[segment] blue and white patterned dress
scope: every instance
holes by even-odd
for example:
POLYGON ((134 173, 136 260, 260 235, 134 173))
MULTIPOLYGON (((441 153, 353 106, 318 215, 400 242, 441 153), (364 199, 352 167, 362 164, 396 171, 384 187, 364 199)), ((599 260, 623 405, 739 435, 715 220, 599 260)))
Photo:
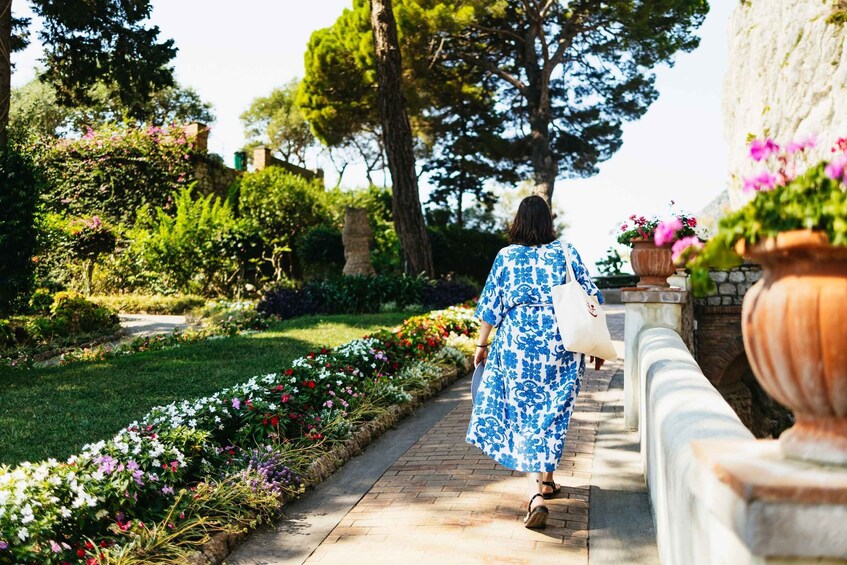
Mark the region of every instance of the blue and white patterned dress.
MULTIPOLYGON (((585 356, 564 350, 552 307, 551 287, 566 282, 566 256, 561 241, 538 246, 510 245, 498 253, 481 295, 475 316, 498 328, 492 343, 475 401, 466 441, 478 447, 486 454, 506 468, 526 472, 552 472, 557 468, 564 446, 569 421, 585 369, 585 356)), ((603 299, 574 247, 568 244, 576 278, 590 295, 595 295, 602 304, 603 299)))

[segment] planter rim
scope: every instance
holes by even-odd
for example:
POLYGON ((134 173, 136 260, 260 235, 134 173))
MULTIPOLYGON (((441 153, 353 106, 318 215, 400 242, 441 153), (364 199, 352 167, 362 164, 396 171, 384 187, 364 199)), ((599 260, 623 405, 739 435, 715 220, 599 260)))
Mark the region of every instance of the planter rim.
POLYGON ((740 256, 757 260, 774 255, 786 256, 798 252, 807 252, 828 249, 833 256, 847 258, 847 247, 831 245, 827 233, 821 230, 790 230, 778 233, 775 237, 768 237, 752 245, 748 245, 746 239, 739 240, 735 246, 735 250, 740 256))

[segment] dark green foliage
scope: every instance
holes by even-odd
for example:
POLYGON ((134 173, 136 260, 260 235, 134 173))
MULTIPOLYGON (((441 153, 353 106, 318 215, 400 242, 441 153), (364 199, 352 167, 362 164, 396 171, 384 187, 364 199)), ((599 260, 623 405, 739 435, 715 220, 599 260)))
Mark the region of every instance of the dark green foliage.
POLYGON ((421 303, 428 309, 442 309, 451 306, 464 303, 479 296, 479 287, 466 280, 439 279, 430 283, 423 288, 421 294, 421 303))
POLYGON ((55 295, 51 309, 52 319, 57 320, 66 320, 69 334, 88 333, 101 330, 105 328, 115 328, 119 322, 118 317, 110 310, 87 300, 82 295, 72 292, 60 292, 55 295))
POLYGON ((143 24, 149 17, 152 7, 150 0, 138 0, 131 2, 118 2, 107 0, 92 2, 57 0, 31 0, 30 4, 36 14, 44 20, 44 28, 38 35, 45 49, 45 79, 55 86, 59 102, 66 105, 90 102, 90 86, 97 82, 114 83, 118 86, 116 92, 123 106, 134 116, 141 115, 150 95, 161 88, 173 85, 172 69, 168 65, 177 53, 172 40, 159 41, 159 30, 157 26, 148 27, 143 24))
POLYGON ((480 230, 461 228, 456 225, 436 228, 428 228, 434 256, 437 275, 442 276, 450 274, 469 277, 477 281, 484 281, 487 277, 496 256, 500 249, 508 245, 508 241, 504 233, 493 233, 480 230))
POLYGON ((318 225, 308 229, 297 238, 295 252, 306 276, 312 278, 325 278, 340 275, 345 263, 344 250, 341 231, 334 226, 318 225))
POLYGON ((375 313, 388 306, 401 309, 416 305, 428 309, 442 308, 467 301, 478 296, 478 288, 466 281, 444 280, 432 281, 422 277, 410 277, 406 275, 381 275, 373 277, 340 277, 331 279, 311 281, 300 287, 288 285, 279 286, 266 292, 257 307, 258 311, 285 319, 308 314, 340 314, 375 313))
POLYGON ((310 181, 277 167, 270 167, 260 171, 246 174, 240 179, 238 187, 238 210, 243 219, 249 222, 264 242, 265 248, 264 256, 270 260, 274 280, 279 281, 284 275, 292 277, 298 274, 293 261, 293 249, 297 238, 311 226, 327 223, 331 218, 325 202, 326 196, 319 181, 310 181))
POLYGON ((39 185, 33 164, 24 149, 16 143, 10 143, 5 151, 0 146, 0 316, 7 315, 26 304, 28 292, 31 287, 33 270, 32 253, 36 243, 35 216, 39 190, 39 185))
POLYGON ((613 248, 608 248, 606 257, 595 262, 595 264, 601 274, 605 276, 611 276, 620 275, 622 272, 623 260, 617 250, 613 248))

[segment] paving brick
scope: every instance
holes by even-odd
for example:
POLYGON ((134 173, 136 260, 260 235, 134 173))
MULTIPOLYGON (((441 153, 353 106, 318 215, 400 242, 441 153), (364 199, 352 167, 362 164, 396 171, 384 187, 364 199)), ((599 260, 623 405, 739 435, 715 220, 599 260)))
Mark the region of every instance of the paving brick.
POLYGON ((587 565, 589 546, 588 518, 589 508, 589 482, 597 427, 605 393, 613 375, 622 366, 619 361, 598 373, 589 370, 572 419, 563 459, 555 476, 563 491, 559 497, 546 501, 550 514, 546 530, 534 531, 523 527, 526 504, 526 480, 523 474, 503 468, 464 441, 472 406, 469 400, 461 403, 423 436, 377 481, 373 489, 363 497, 309 558, 308 563, 461 563, 587 565))

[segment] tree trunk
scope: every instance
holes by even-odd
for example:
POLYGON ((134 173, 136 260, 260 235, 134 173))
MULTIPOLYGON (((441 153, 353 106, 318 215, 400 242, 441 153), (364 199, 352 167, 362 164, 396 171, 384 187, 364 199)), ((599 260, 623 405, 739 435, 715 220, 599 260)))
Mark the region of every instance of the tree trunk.
POLYGON ((12 0, 0 0, 0 149, 4 148, 6 144, 9 117, 11 86, 11 63, 10 59, 11 47, 11 35, 12 29, 11 8, 12 0))
POLYGON ((406 259, 404 269, 407 273, 414 274, 424 273, 433 277, 434 272, 431 248, 422 212, 415 168, 411 128, 405 109, 405 101, 402 91, 402 67, 396 25, 391 0, 371 0, 371 23, 373 30, 378 86, 378 101, 384 140, 392 182, 393 203, 392 208, 396 231, 406 259))
POLYGON ((550 97, 550 70, 544 65, 539 64, 539 56, 536 50, 539 38, 543 37, 544 31, 538 22, 532 22, 526 31, 524 39, 525 51, 523 55, 523 65, 527 75, 527 98, 530 128, 530 158, 534 175, 535 193, 551 204, 555 181, 558 174, 558 162, 552 150, 550 140, 550 129, 552 121, 552 107, 550 97))

